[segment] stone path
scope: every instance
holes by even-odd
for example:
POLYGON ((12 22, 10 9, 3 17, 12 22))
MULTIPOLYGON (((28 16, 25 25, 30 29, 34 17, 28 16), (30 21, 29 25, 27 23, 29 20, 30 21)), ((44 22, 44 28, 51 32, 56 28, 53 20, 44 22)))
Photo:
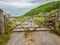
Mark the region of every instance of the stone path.
POLYGON ((60 37, 54 34, 50 33, 47 31, 41 31, 37 32, 31 32, 26 39, 24 36, 24 32, 16 32, 12 33, 11 38, 7 45, 60 45, 60 37))

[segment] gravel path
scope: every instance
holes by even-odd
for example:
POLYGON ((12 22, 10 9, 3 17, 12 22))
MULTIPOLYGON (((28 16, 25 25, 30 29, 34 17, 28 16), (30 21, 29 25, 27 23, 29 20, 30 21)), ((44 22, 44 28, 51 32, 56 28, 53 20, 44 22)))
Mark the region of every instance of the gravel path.
POLYGON ((12 33, 11 38, 7 45, 60 45, 60 37, 54 34, 50 33, 47 31, 42 31, 38 32, 31 32, 26 39, 24 36, 24 32, 16 32, 12 33))

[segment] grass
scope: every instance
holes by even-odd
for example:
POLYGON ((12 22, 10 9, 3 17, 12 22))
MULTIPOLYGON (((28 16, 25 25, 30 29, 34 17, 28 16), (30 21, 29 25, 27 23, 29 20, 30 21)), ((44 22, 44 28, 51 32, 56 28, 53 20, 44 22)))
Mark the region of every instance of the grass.
POLYGON ((11 29, 15 27, 15 22, 11 21, 13 22, 9 22, 7 27, 6 28, 6 33, 4 34, 0 34, 0 45, 6 45, 6 44, 9 40, 10 39, 10 35, 12 31, 11 29), (11 31, 10 32, 10 30, 11 30, 11 31))
POLYGON ((57 33, 60 37, 60 28, 58 31, 57 29, 57 33))
POLYGON ((49 12, 50 15, 55 13, 58 12, 58 9, 54 10, 53 10, 49 12))
POLYGON ((29 19, 22 17, 18 17, 20 18, 15 18, 16 21, 27 21, 29 19))
POLYGON ((38 15, 41 11, 43 13, 48 12, 49 14, 49 11, 51 15, 51 13, 55 13, 57 11, 56 8, 57 10, 59 3, 60 5, 60 1, 55 1, 57 2, 51 2, 37 7, 31 10, 24 14, 24 16, 31 16, 38 15), (53 12, 50 12, 51 11, 53 12))
POLYGON ((9 33, 11 30, 12 32, 12 30, 16 25, 15 26, 16 22, 14 21, 10 21, 12 22, 9 22, 6 28, 6 33, 9 33))
POLYGON ((59 37, 60 35, 60 29, 56 30, 51 30, 51 32, 57 34, 59 37))
POLYGON ((24 32, 25 39, 26 38, 27 38, 30 32, 24 32))
POLYGON ((42 22, 45 21, 46 18, 44 17, 40 17, 38 18, 38 17, 34 19, 42 22))
POLYGON ((0 45, 6 45, 6 44, 10 38, 10 35, 8 34, 0 34, 0 45))
POLYGON ((40 23, 45 21, 46 19, 46 17, 36 17, 38 18, 34 18, 35 22, 35 24, 39 25, 40 23))

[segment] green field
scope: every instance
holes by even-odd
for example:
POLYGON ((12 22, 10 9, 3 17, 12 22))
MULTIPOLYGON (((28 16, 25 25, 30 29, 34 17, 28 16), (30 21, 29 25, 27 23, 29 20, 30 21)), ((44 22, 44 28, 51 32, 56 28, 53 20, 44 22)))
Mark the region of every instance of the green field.
POLYGON ((29 11, 25 14, 23 15, 26 16, 31 16, 38 15, 41 11, 43 13, 48 12, 48 13, 52 11, 53 14, 55 12, 53 11, 57 12, 59 10, 55 11, 57 8, 58 10, 59 4, 60 6, 60 1, 56 1, 58 2, 51 2, 38 7, 33 9, 29 11))

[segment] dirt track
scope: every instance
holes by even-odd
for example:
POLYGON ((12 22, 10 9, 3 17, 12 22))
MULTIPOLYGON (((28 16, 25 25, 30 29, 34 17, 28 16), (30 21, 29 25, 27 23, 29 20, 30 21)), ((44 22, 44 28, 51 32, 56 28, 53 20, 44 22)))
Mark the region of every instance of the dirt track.
POLYGON ((32 32, 26 39, 24 36, 24 32, 16 32, 12 33, 11 38, 7 45, 60 45, 60 37, 54 34, 50 33, 47 31, 42 31, 38 32, 32 32))

